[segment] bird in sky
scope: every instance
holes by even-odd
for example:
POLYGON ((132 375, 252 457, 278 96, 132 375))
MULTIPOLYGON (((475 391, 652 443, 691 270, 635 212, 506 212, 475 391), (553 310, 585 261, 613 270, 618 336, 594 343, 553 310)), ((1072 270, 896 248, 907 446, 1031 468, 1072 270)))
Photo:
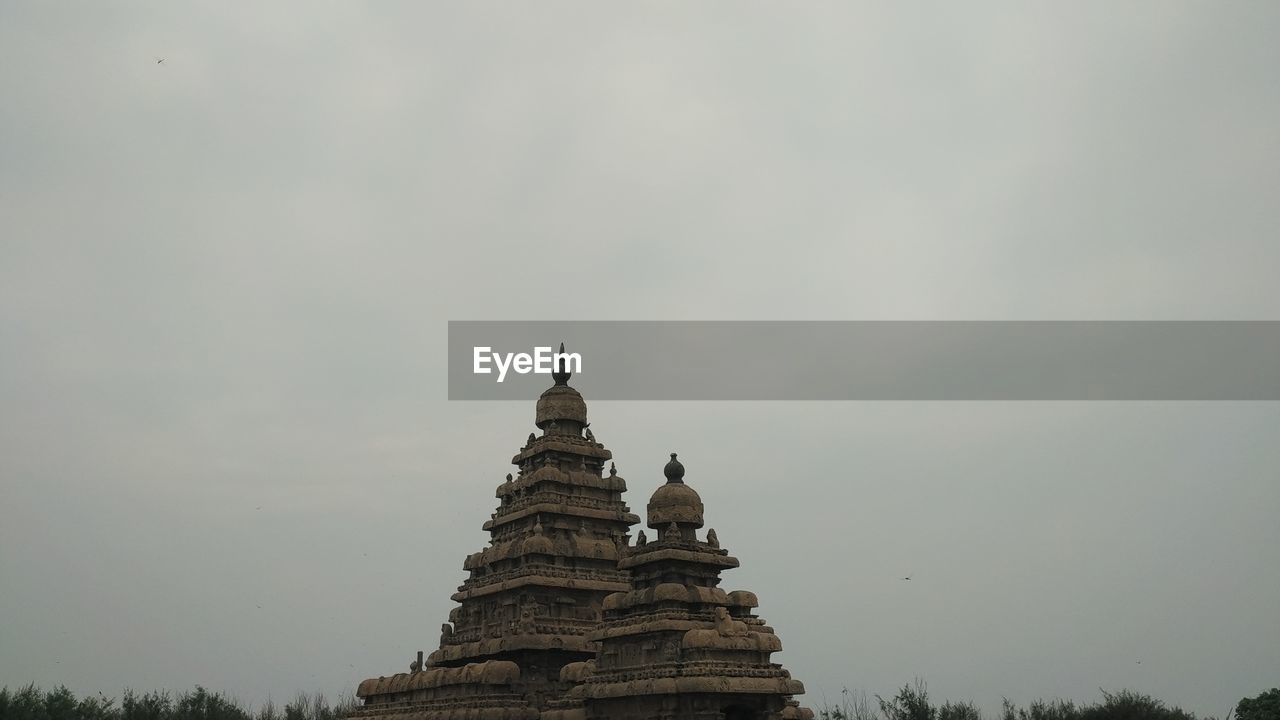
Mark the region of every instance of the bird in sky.
POLYGON ((909 581, 913 578, 909 575, 904 577, 901 579, 905 581, 909 581))

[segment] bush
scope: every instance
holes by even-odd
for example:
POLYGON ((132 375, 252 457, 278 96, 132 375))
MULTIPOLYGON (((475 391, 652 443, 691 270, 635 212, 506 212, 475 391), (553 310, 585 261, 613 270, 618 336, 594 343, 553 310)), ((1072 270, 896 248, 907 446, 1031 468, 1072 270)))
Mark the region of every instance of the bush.
POLYGON ((1235 712, 1237 720, 1280 720, 1280 688, 1273 688, 1253 698, 1244 698, 1236 705, 1235 712))
POLYGON ((1071 701, 1055 700, 1051 702, 1037 700, 1033 702, 1025 709, 1016 708, 1006 697, 1003 701, 1002 720, 1079 720, 1080 712, 1071 701))
POLYGON ((860 693, 853 696, 847 688, 843 688, 841 702, 836 706, 825 705, 818 713, 819 720, 879 720, 876 712, 871 706, 865 693, 860 693))
POLYGON ((977 707, 970 702, 967 701, 954 704, 948 701, 939 709, 937 714, 938 720, 981 720, 982 716, 977 707))
POLYGON ((937 720, 937 711, 928 701, 927 689, 924 681, 917 678, 914 687, 906 684, 890 702, 876 695, 882 716, 887 720, 937 720))
POLYGON ((1160 701, 1145 695, 1126 690, 1122 690, 1114 693, 1103 691, 1104 702, 1083 708, 1080 714, 1080 720, 1195 720, 1195 715, 1177 708, 1168 708, 1160 701))
POLYGON ((197 686, 194 692, 186 693, 179 699, 169 720, 252 720, 251 716, 223 694, 210 694, 202 686, 197 686))
MULTIPOLYGON (((1077 706, 1072 701, 1059 699, 1051 701, 1036 700, 1023 709, 1005 698, 999 720, 1197 720, 1195 715, 1176 707, 1169 707, 1152 697, 1129 690, 1114 692, 1102 691, 1103 701, 1089 705, 1077 706)), ((849 691, 844 689, 841 706, 825 706, 818 713, 819 720, 982 720, 982 712, 971 702, 946 702, 939 708, 930 703, 925 683, 917 678, 914 685, 906 685, 890 700, 876 695, 878 709, 873 711, 863 695, 861 704, 850 700, 849 691)), ((1280 690, 1273 690, 1256 698, 1243 700, 1237 720, 1280 720, 1280 690), (1250 712, 1263 713, 1245 717, 1250 712)))
POLYGON ((117 707, 115 699, 100 695, 78 699, 64 685, 45 693, 30 685, 18 690, 0 689, 0 720, 287 720, 342 720, 358 705, 355 695, 347 695, 331 706, 322 694, 311 695, 301 694, 280 712, 270 700, 254 715, 235 700, 222 693, 212 693, 200 686, 174 698, 164 691, 139 694, 131 690, 125 690, 117 707))

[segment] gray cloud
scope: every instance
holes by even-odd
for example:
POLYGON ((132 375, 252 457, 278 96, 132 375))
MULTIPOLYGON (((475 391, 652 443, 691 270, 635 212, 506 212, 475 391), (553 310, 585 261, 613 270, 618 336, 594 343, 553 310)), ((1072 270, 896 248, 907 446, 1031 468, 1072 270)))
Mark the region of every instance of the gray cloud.
MULTIPOLYGON (((313 688, 336 694, 360 678, 403 668, 445 616, 509 458, 533 425, 527 404, 446 403, 445 344, 448 319, 1276 319, 1280 101, 1277 10, 1261 3, 955 7, 617 7, 552 5, 182 7, 5 5, 0 13, 0 605, 0 684, 64 682, 80 692, 204 684, 255 702, 313 688)), ((781 657, 817 700, 846 686, 884 693, 919 673, 939 695, 995 704, 1127 685, 1206 714, 1274 684, 1277 535, 1277 409, 1271 404, 781 404, 591 403, 592 419, 642 508, 669 451, 679 451, 723 541, 744 563, 724 582, 757 591, 787 650, 781 657)))

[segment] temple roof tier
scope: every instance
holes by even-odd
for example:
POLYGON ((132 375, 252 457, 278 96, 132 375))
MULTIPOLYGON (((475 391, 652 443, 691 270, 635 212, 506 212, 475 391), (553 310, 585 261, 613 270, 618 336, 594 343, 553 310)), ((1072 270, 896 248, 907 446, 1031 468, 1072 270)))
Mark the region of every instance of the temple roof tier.
POLYGON ((464 585, 462 589, 452 595, 451 599, 457 602, 529 586, 597 591, 610 593, 625 590, 628 586, 625 580, 612 581, 587 579, 572 576, 558 577, 534 572, 524 576, 483 585, 464 585))
POLYGON ((547 650, 589 652, 594 650, 593 642, 583 635, 565 635, 548 633, 514 635, 454 645, 443 646, 429 655, 428 660, 430 665, 438 665, 464 659, 486 657, 522 650, 547 650))
MULTIPOLYGON (((702 619, 691 619, 690 613, 668 612, 647 613, 644 617, 632 617, 604 621, 588 635, 588 640, 599 641, 635 636, 674 632, 685 633, 690 630, 707 628, 709 621, 702 619)), ((774 629, 760 622, 752 627, 753 631, 764 634, 774 635, 774 629)))
POLYGON ((574 435, 561 434, 535 437, 534 441, 512 457, 511 464, 520 465, 527 460, 545 452, 560 452, 594 458, 603 461, 612 459, 612 453, 599 443, 594 443, 574 435))
POLYGON ((714 552, 708 549, 693 550, 676 547, 655 547, 645 546, 619 560, 620 569, 632 569, 647 565, 677 561, 710 566, 726 569, 740 567, 739 559, 721 552, 714 552))
POLYGON ((804 693, 803 683, 788 677, 741 677, 727 676, 722 669, 704 675, 665 677, 629 680, 618 682, 588 682, 578 686, 581 696, 587 699, 613 698, 630 696, 708 693, 727 694, 759 694, 794 695, 804 693))
POLYGON ((629 525, 639 523, 639 517, 633 513, 617 510, 604 510, 562 502, 541 502, 503 514, 495 513, 495 517, 482 525, 482 530, 489 531, 501 526, 538 513, 552 513, 569 516, 619 522, 629 525))
POLYGON ((516 663, 504 661, 487 661, 458 667, 427 669, 419 672, 399 673, 391 676, 367 679, 359 684, 356 695, 361 698, 372 695, 468 683, 501 685, 517 681, 520 676, 520 668, 516 663))
POLYGON ((678 583, 661 583, 655 586, 610 595, 605 597, 602 608, 606 611, 651 605, 667 602, 677 602, 701 605, 729 605, 729 598, 722 589, 712 587, 690 586, 678 583))
POLYGON ((531 487, 546 483, 555 483, 569 487, 587 487, 621 493, 626 491, 626 482, 621 476, 615 475, 600 476, 586 471, 564 471, 550 465, 544 465, 534 470, 515 478, 509 476, 507 481, 497 486, 495 496, 499 498, 526 490, 531 487))
MULTIPOLYGON (((609 539, 591 539, 578 536, 557 546, 553 543, 551 552, 541 545, 533 538, 516 538, 506 541, 499 541, 481 551, 468 556, 463 563, 463 570, 472 570, 489 566, 496 561, 550 553, 558 556, 588 559, 598 559, 616 562, 619 558, 617 545, 609 539)), ((552 542, 543 537, 544 542, 552 542)))

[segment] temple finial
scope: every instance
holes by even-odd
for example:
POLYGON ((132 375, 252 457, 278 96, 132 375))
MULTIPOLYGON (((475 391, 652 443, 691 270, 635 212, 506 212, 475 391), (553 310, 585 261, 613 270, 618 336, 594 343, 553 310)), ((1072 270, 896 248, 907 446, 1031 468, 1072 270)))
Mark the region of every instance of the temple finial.
POLYGON ((558 355, 555 361, 552 376, 556 385, 566 385, 571 376, 571 372, 568 368, 568 366, 563 357, 565 353, 565 344, 561 341, 558 355))
POLYGON ((670 453, 671 460, 664 466, 664 474, 667 479, 668 483, 682 483, 685 470, 684 466, 677 460, 677 453, 670 453))

